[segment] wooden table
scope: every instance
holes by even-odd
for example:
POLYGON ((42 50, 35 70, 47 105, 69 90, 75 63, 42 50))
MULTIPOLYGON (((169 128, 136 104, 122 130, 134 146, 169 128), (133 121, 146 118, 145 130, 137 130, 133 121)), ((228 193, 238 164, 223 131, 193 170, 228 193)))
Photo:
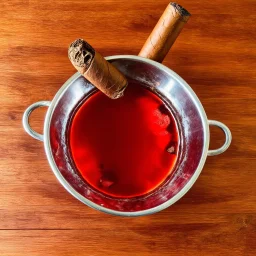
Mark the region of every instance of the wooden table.
MULTIPOLYGON (((48 164, 42 143, 33 139, 24 132, 21 122, 23 111, 31 104, 40 100, 51 100, 62 84, 75 72, 67 57, 67 48, 70 42, 79 37, 85 38, 100 52, 105 56, 121 54, 137 54, 169 1, 117 1, 73 0, 65 1, 14 0, 1 2, 0 29, 0 92, 1 96, 0 123, 0 256, 19 255, 65 255, 72 256, 87 255, 94 256, 109 255, 113 256, 134 255, 204 255, 240 255, 247 256, 256 254, 256 123, 255 16, 255 0, 239 0, 211 1, 207 0, 180 1, 193 15, 163 63, 172 69, 185 79, 199 96, 209 118, 222 121, 231 129, 233 136, 232 145, 226 153, 215 157, 208 157, 204 170, 194 186, 179 202, 167 209, 154 215, 136 218, 124 218, 107 215, 89 208, 72 197, 57 181, 48 164)), ((45 109, 40 109, 33 114, 31 122, 35 130, 42 131, 45 109)), ((211 148, 219 146, 223 143, 224 136, 219 130, 211 129, 211 148)))

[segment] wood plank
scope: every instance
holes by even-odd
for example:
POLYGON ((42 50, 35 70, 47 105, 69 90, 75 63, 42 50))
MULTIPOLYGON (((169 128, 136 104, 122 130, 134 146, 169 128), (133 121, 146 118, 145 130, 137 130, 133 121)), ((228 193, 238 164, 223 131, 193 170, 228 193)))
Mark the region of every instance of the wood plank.
MULTIPOLYGON (((208 158, 200 177, 190 191, 176 204, 157 214, 136 218, 122 218, 101 213, 87 207, 67 193, 54 176, 47 161, 42 143, 28 136, 22 128, 21 121, 24 110, 31 104, 40 100, 51 100, 61 86, 75 71, 67 57, 67 48, 70 42, 79 37, 86 39, 104 56, 123 54, 137 54, 166 6, 168 2, 162 0, 155 1, 71 0, 59 1, 14 0, 1 2, 0 28, 0 67, 1 71, 0 88, 0 173, 0 255, 6 256, 81 255, 101 256, 107 254, 115 256, 144 255, 185 255, 220 256, 224 255, 247 256, 256 255, 256 184, 255 180, 256 160, 256 72, 255 23, 255 0, 178 1, 191 12, 192 16, 163 63, 184 78, 196 93, 203 105, 209 119, 220 120, 232 130, 233 140, 229 150, 222 155, 208 158)), ((32 126, 38 131, 42 132, 46 108, 35 111, 31 118, 32 126)), ((216 148, 223 143, 223 134, 211 126, 211 148, 216 148)))

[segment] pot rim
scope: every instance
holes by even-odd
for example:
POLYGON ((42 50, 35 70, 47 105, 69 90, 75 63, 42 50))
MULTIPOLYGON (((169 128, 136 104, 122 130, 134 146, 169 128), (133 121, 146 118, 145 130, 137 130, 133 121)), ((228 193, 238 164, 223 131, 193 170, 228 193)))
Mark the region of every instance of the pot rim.
POLYGON ((160 205, 149 209, 139 211, 131 212, 123 212, 110 209, 99 205, 89 200, 80 194, 67 182, 58 169, 56 165, 52 154, 50 142, 50 122, 55 107, 57 103, 71 82, 72 82, 81 76, 78 72, 76 73, 66 81, 56 94, 51 102, 47 112, 44 124, 44 146, 47 158, 53 172, 58 180, 63 186, 67 191, 80 201, 90 207, 103 212, 114 215, 123 216, 142 216, 155 213, 165 209, 170 206, 176 202, 186 194, 193 185, 199 176, 202 170, 206 160, 209 146, 209 129, 208 120, 204 109, 201 103, 195 93, 189 85, 177 74, 173 71, 162 64, 152 60, 145 58, 137 56, 131 55, 116 55, 112 56, 106 57, 106 60, 127 59, 137 60, 148 63, 164 71, 171 76, 180 82, 190 94, 192 99, 194 103, 198 108, 203 125, 204 135, 204 145, 201 158, 198 166, 195 172, 191 178, 188 182, 176 195, 160 205))

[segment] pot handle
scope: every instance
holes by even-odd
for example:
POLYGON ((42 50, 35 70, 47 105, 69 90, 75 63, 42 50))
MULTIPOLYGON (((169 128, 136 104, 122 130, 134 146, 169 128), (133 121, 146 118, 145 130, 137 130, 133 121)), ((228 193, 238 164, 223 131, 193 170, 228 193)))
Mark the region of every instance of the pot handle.
POLYGON ((49 107, 51 102, 49 101, 39 101, 29 106, 25 111, 23 115, 23 119, 22 120, 23 126, 25 130, 29 135, 38 140, 43 141, 43 135, 38 133, 32 129, 29 123, 29 117, 32 112, 36 109, 40 107, 46 106, 49 107))
POLYGON ((213 156, 218 155, 226 151, 230 145, 232 140, 232 136, 230 131, 228 127, 222 123, 218 121, 212 120, 208 120, 209 126, 216 126, 220 128, 224 133, 226 138, 223 146, 217 149, 212 150, 208 150, 208 156, 213 156))

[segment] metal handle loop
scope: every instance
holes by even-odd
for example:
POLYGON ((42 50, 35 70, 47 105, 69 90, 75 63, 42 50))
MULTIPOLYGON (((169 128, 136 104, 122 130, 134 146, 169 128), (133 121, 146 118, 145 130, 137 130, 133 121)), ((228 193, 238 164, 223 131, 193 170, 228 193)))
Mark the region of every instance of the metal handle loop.
POLYGON ((212 120, 208 120, 209 125, 212 126, 216 126, 220 128, 224 133, 226 138, 225 137, 225 142, 222 147, 218 148, 219 149, 209 150, 208 152, 208 156, 213 156, 218 155, 226 151, 230 145, 232 140, 232 136, 230 131, 228 127, 222 123, 218 121, 212 120))
POLYGON ((25 130, 29 135, 38 140, 43 141, 43 136, 44 135, 40 134, 32 129, 29 123, 29 117, 32 112, 36 109, 40 107, 46 106, 49 107, 51 102, 49 101, 39 101, 29 106, 25 111, 23 115, 23 119, 22 120, 23 126, 25 130))

